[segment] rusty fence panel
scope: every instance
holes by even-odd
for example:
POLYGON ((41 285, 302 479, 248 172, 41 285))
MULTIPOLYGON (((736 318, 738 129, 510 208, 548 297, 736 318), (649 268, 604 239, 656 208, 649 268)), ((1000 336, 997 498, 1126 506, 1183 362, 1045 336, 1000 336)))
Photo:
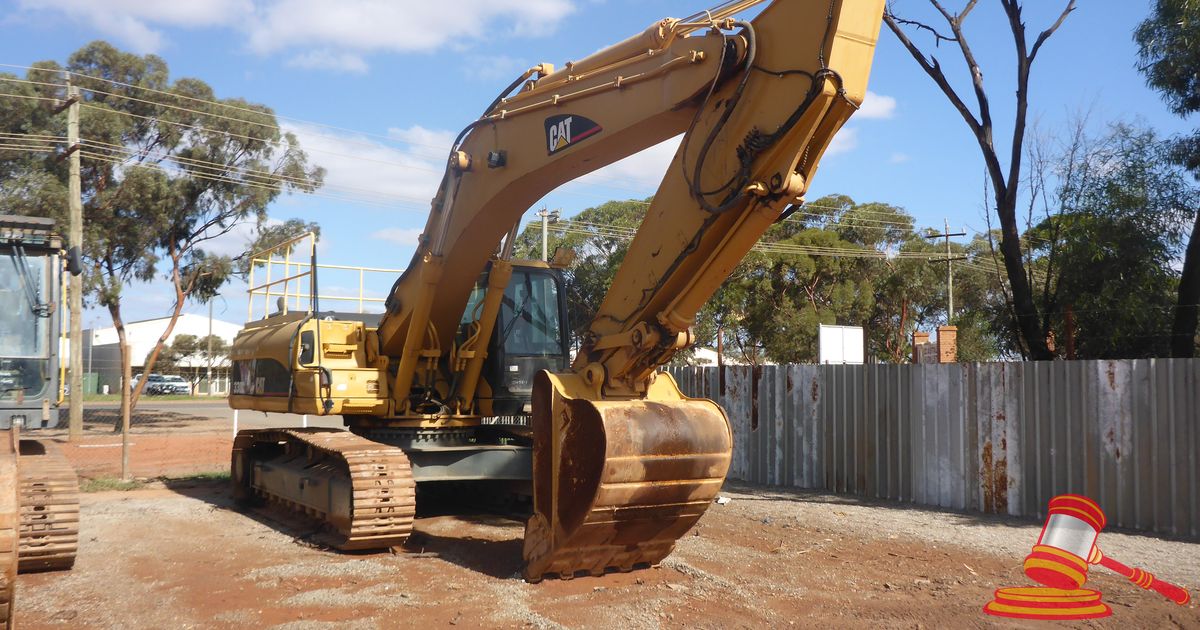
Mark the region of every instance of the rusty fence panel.
POLYGON ((921 365, 825 365, 735 366, 671 368, 685 394, 716 400, 728 413, 735 437, 730 477, 764 484, 823 490, 957 509, 1042 517, 1049 498, 1064 491, 1085 494, 1099 500, 1112 525, 1200 539, 1200 359, 1152 359, 1144 360, 921 365))

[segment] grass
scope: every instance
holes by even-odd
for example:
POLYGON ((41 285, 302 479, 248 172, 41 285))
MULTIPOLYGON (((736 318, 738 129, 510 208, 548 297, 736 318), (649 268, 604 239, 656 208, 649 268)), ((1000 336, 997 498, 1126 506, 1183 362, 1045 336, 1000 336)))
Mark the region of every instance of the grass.
POLYGON ((81 492, 88 493, 111 491, 127 491, 138 490, 155 481, 166 482, 185 482, 189 481, 206 482, 229 481, 230 477, 230 471, 211 471, 179 476, 166 476, 148 479, 125 481, 116 478, 106 477, 81 480, 80 488, 81 492))
POLYGON ((145 485, 145 482, 139 481, 124 481, 114 478, 98 478, 94 479, 85 479, 81 481, 80 488, 81 492, 87 493, 109 491, 129 491, 138 489, 145 485))

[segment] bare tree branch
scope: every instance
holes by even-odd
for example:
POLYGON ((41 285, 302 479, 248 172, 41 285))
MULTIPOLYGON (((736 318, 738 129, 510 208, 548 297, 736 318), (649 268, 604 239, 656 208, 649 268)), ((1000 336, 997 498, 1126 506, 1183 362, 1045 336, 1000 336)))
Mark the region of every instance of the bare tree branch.
POLYGON ((939 47, 941 41, 953 42, 957 40, 953 37, 944 35, 934 28, 924 23, 918 21, 905 19, 895 15, 888 13, 889 17, 901 25, 912 26, 920 30, 927 30, 933 35, 935 42, 935 47, 939 47))
POLYGON ((1037 38, 1028 56, 1029 62, 1031 65, 1042 45, 1063 23, 1067 17, 1076 7, 1076 0, 1070 0, 1065 8, 1053 25, 1041 33, 1037 38))
MULTIPOLYGON (((1002 187, 1005 180, 1001 166, 996 156, 991 137, 990 109, 987 129, 982 124, 950 84, 936 58, 931 56, 927 58, 923 52, 918 48, 901 28, 895 16, 889 13, 884 15, 884 21, 926 73, 930 76, 958 111, 975 136, 983 152, 990 177, 1002 187)), ((982 73, 974 72, 979 86, 982 86, 982 73)))

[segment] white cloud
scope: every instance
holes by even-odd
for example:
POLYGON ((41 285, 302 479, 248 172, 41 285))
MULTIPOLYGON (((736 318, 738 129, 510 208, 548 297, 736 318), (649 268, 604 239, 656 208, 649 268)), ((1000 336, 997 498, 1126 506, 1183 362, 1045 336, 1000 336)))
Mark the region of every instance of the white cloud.
POLYGON ((574 10, 570 0, 444 0, 440 2, 394 2, 382 0, 342 0, 338 2, 323 0, 270 0, 261 4, 248 30, 250 47, 257 51, 267 53, 289 48, 319 46, 358 51, 424 52, 465 39, 476 39, 506 32, 515 35, 543 35, 553 31, 559 21, 574 10))
POLYGON ((144 0, 107 0, 101 3, 90 0, 19 0, 19 7, 26 11, 51 11, 61 13, 76 21, 89 24, 102 33, 115 39, 141 53, 155 52, 161 49, 164 35, 153 26, 171 26, 191 28, 241 24, 254 12, 251 0, 199 0, 148 2, 144 0))
POLYGON ((648 196, 656 191, 673 159, 681 141, 680 135, 643 150, 578 179, 575 183, 583 186, 606 187, 627 190, 630 196, 648 196))
POLYGON ((447 46, 459 46, 465 42, 507 36, 531 37, 549 35, 574 8, 573 0, 443 0, 439 2, 400 2, 387 0, 225 0, 17 0, 22 12, 56 13, 93 28, 140 53, 156 52, 166 44, 162 28, 225 28, 243 33, 249 49, 262 54, 290 52, 291 66, 364 72, 367 66, 361 55, 371 52, 429 52, 447 46))
POLYGON ((367 72, 368 66, 361 56, 351 53, 339 53, 325 49, 310 51, 296 55, 287 61, 286 65, 299 68, 344 71, 362 75, 367 72))
POLYGON ((444 156, 453 138, 452 132, 430 130, 419 126, 389 130, 389 135, 405 145, 398 145, 374 138, 308 124, 284 123, 284 129, 296 134, 303 149, 307 151, 312 162, 326 169, 325 185, 317 194, 349 199, 375 205, 427 212, 443 174, 444 156))
POLYGON ((469 55, 466 60, 463 70, 467 77, 478 80, 484 81, 511 80, 516 78, 525 70, 533 65, 523 60, 505 55, 469 55))
POLYGON ((900 164, 908 162, 912 158, 909 155, 901 152, 893 152, 888 161, 893 164, 900 164))
POLYGON ((400 228, 393 227, 377 230, 370 235, 372 239, 384 241, 407 247, 415 247, 423 231, 421 228, 400 228))
POLYGON ((858 130, 854 128, 843 127, 833 138, 825 153, 826 157, 850 152, 858 146, 858 130))
POLYGON ((895 98, 874 93, 868 90, 861 106, 855 116, 860 119, 889 119, 894 116, 897 103, 895 98))

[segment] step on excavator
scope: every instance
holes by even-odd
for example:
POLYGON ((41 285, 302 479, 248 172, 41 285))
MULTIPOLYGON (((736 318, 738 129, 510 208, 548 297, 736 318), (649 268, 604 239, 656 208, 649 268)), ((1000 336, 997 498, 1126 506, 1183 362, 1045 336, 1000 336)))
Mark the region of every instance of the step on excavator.
POLYGON ((523 549, 525 580, 626 571, 659 563, 704 513, 724 482, 734 443, 728 419, 716 402, 686 397, 661 367, 692 343, 696 313, 768 228, 797 209, 833 136, 863 102, 885 0, 732 1, 683 19, 663 19, 640 34, 558 69, 543 63, 522 74, 457 136, 415 255, 387 296, 385 312, 375 318, 320 311, 315 295, 305 311, 282 312, 249 322, 233 343, 232 408, 341 417, 347 430, 307 429, 244 430, 236 436, 232 456, 233 491, 240 501, 273 503, 326 525, 329 544, 340 549, 386 548, 406 541, 416 512, 417 489, 464 481, 495 483, 496 492, 524 492, 533 499, 523 549), (682 142, 609 289, 571 359, 568 349, 561 276, 555 265, 512 259, 521 214, 556 187, 682 133, 682 142))
POLYGON ((21 432, 57 428, 62 397, 58 344, 61 330, 62 281, 66 256, 51 219, 0 214, 0 622, 12 628, 16 573, 70 569, 74 564, 78 542, 79 490, 76 472, 52 441, 21 437, 21 432))

